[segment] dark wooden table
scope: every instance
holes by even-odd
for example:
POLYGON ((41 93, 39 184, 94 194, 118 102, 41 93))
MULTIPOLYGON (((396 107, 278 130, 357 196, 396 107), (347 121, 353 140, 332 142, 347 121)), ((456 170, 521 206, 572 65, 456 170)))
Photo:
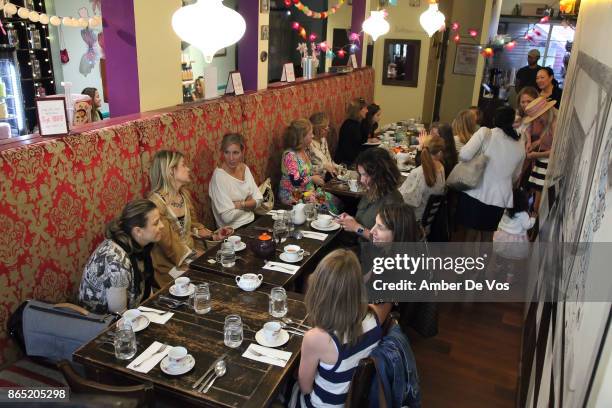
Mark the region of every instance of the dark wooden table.
MULTIPOLYGON (((240 289, 228 278, 200 271, 188 270, 185 274, 196 284, 206 281, 210 286, 213 310, 203 315, 198 315, 191 309, 184 307, 174 310, 174 316, 164 325, 152 323, 136 335, 138 346, 137 356, 155 341, 164 342, 169 345, 186 347, 196 362, 194 369, 183 375, 174 377, 163 373, 158 364, 146 374, 127 369, 128 361, 115 359, 113 345, 99 341, 107 331, 77 350, 73 356, 75 361, 85 365, 90 376, 99 381, 99 377, 113 377, 124 382, 153 383, 156 392, 176 406, 190 405, 220 407, 265 407, 273 400, 283 380, 292 373, 299 360, 302 337, 291 335, 290 340, 279 349, 293 353, 287 365, 283 368, 245 358, 241 355, 251 343, 255 343, 254 336, 264 323, 273 319, 268 313, 268 293, 263 291, 245 292, 240 289), (226 353, 227 374, 218 379, 207 394, 199 393, 191 387, 216 359, 226 353), (225 346, 223 342, 224 318, 230 314, 240 314, 244 325, 244 341, 240 347, 233 349, 225 346)), ((288 292, 288 317, 297 322, 303 322, 307 314, 302 295, 288 292)), ((142 304, 161 310, 171 310, 158 302, 159 294, 168 295, 168 285, 142 304)), ((107 330, 114 331, 114 325, 107 330)))
POLYGON ((347 197, 353 199, 359 199, 365 194, 364 190, 356 192, 351 191, 349 187, 348 183, 335 178, 334 178, 325 183, 323 189, 332 194, 341 198, 347 197))
POLYGON ((207 261, 214 258, 219 248, 215 247, 208 250, 200 257, 193 261, 189 266, 193 269, 207 271, 229 277, 233 279, 237 276, 247 273, 262 274, 264 278, 263 282, 267 285, 289 287, 304 273, 314 270, 319 260, 333 248, 332 243, 339 234, 341 229, 333 231, 318 231, 309 226, 308 222, 295 226, 295 230, 314 231, 328 234, 326 240, 322 241, 305 237, 301 239, 289 238, 277 247, 277 251, 269 260, 276 262, 286 263, 278 257, 285 245, 294 244, 298 245, 306 251, 310 252, 309 256, 304 256, 302 261, 293 264, 301 268, 294 274, 285 273, 266 269, 262 269, 267 260, 258 257, 249 247, 263 231, 256 228, 267 228, 272 229, 274 221, 271 216, 265 215, 260 217, 252 223, 236 230, 235 235, 241 236, 242 240, 247 243, 247 248, 235 254, 243 259, 237 260, 234 267, 224 268, 218 263, 212 264, 207 261))

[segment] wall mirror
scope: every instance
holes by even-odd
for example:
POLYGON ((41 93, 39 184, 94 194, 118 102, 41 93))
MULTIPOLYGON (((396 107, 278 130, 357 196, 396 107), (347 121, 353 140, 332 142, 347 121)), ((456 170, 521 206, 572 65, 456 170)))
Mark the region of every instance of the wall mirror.
POLYGON ((382 73, 383 77, 383 85, 388 85, 414 87, 418 87, 418 79, 419 63, 421 40, 385 39, 384 44, 384 68, 382 73))

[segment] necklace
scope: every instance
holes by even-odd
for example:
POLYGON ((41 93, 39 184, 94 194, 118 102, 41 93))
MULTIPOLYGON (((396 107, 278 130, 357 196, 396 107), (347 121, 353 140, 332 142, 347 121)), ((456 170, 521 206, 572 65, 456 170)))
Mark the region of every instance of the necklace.
POLYGON ((170 206, 177 208, 182 208, 184 205, 184 197, 181 195, 183 194, 179 194, 177 199, 175 200, 171 199, 169 193, 168 195, 168 202, 170 206))

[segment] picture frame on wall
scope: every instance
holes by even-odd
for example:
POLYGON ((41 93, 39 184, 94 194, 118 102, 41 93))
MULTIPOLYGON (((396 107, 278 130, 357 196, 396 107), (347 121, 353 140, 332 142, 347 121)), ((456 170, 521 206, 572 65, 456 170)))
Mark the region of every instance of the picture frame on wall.
POLYGON ((261 40, 269 40, 269 25, 262 25, 261 28, 261 40))
POLYGON ((215 57, 223 57, 227 56, 227 48, 223 48, 223 49, 217 52, 214 56, 215 57))
POLYGON ((269 13, 270 9, 270 1, 268 0, 260 0, 260 13, 269 13))
POLYGON ((392 39, 384 39, 384 55, 382 75, 382 81, 383 85, 411 87, 417 87, 418 83, 420 56, 421 40, 392 39))
POLYGON ((45 97, 45 98, 36 98, 36 110, 39 133, 42 136, 64 136, 69 134, 69 125, 66 105, 66 101, 64 97, 45 97))
POLYGON ((453 68, 453 74, 472 76, 475 76, 478 59, 480 50, 478 45, 457 43, 457 45, 453 68))

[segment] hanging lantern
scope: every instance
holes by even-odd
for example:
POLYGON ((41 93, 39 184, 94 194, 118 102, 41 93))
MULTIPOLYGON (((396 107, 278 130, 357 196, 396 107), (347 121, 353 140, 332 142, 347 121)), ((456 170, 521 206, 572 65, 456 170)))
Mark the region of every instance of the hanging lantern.
POLYGON ((516 42, 515 41, 511 41, 505 45, 505 48, 510 51, 516 46, 516 42))
POLYGON ((475 29, 469 29, 468 32, 469 36, 473 38, 477 37, 478 35, 478 31, 475 29))
POLYGON ((194 4, 182 7, 175 12, 172 17, 172 28, 182 40, 191 44, 203 52, 206 63, 211 63, 216 52, 238 42, 243 36, 246 30, 246 23, 243 17, 235 11, 223 5, 222 0, 199 0, 194 4))
POLYGON ((20 18, 24 19, 28 19, 30 12, 31 11, 26 8, 20 8, 17 13, 20 18))
POLYGON ((9 4, 4 5, 4 12, 9 18, 17 13, 17 6, 11 3, 7 3, 9 4))
POLYGON ((451 26, 451 29, 454 31, 458 31, 460 27, 460 24, 457 22, 453 22, 451 26))
POLYGON ((488 58, 492 57, 494 54, 494 52, 492 48, 488 47, 482 50, 481 55, 483 55, 483 57, 488 58))
POLYGON ((49 24, 50 20, 49 16, 43 13, 44 14, 40 14, 39 19, 39 20, 41 24, 45 25, 49 24))
POLYGON ((297 22, 293 22, 292 25, 292 29, 297 31, 298 29, 299 31, 300 26, 301 25, 297 22))
POLYGON ((51 16, 49 20, 50 24, 54 26, 59 26, 61 23, 61 19, 57 16, 51 16))
POLYGON ((31 11, 28 16, 28 17, 30 21, 35 23, 40 21, 40 15, 35 11, 31 11))
POLYGON ((372 37, 375 42, 380 36, 381 36, 389 32, 390 28, 389 24, 385 18, 385 14, 384 10, 382 11, 371 11, 370 17, 364 21, 363 26, 362 24, 363 31, 372 37))
POLYGON ((328 50, 328 46, 326 42, 321 42, 319 45, 319 49, 324 52, 326 52, 328 50))
POLYGON ((313 34, 310 34, 309 39, 312 43, 313 42, 315 41, 317 37, 316 34, 312 33, 313 34))
POLYGON ((420 15, 420 24, 430 37, 436 32, 445 26, 445 15, 438 10, 438 5, 436 0, 430 0, 429 9, 420 15))
POLYGON ((340 50, 339 50, 337 54, 340 58, 344 58, 346 54, 344 50, 342 49, 340 50))
POLYGON ((460 37, 459 34, 457 34, 453 37, 453 41, 456 43, 458 43, 460 41, 460 37))

